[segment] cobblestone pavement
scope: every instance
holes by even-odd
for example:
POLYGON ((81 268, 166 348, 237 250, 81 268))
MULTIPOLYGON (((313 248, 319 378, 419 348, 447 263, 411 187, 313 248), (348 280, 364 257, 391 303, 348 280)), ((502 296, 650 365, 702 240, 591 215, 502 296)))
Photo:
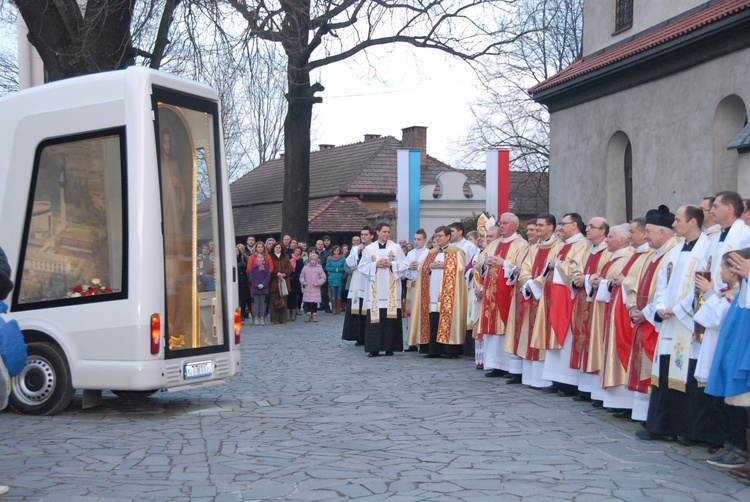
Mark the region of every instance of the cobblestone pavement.
POLYGON ((505 380, 485 378, 469 359, 429 360, 410 352, 391 357, 367 358, 361 348, 339 339, 343 316, 322 314, 318 324, 290 323, 285 326, 245 327, 243 331, 243 373, 225 385, 176 393, 158 393, 144 402, 123 400, 107 392, 103 407, 80 411, 80 394, 68 410, 54 417, 20 416, 8 411, 0 413, 0 484, 9 484, 12 490, 0 500, 66 501, 155 500, 229 501, 282 499, 287 500, 439 501, 658 500, 700 501, 750 500, 750 487, 705 463, 706 448, 636 440, 639 425, 612 418, 607 411, 523 387, 504 385, 505 380))

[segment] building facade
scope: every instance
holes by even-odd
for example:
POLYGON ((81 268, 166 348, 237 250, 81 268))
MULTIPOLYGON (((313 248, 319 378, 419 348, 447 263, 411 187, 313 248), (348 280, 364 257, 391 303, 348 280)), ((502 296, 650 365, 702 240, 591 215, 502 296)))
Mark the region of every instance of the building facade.
POLYGON ((615 224, 645 214, 645 210, 663 203, 673 208, 686 203, 699 203, 703 197, 721 190, 734 190, 750 196, 749 155, 728 147, 747 123, 747 107, 750 102, 750 0, 699 1, 695 0, 586 0, 584 11, 583 57, 564 70, 530 90, 535 100, 547 106, 550 112, 550 210, 556 214, 577 210, 586 218, 601 214, 615 224))

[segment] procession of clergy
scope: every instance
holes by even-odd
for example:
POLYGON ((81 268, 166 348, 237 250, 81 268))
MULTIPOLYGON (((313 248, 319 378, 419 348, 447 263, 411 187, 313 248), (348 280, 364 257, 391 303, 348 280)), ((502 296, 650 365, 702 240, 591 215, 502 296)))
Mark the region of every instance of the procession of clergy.
POLYGON ((466 340, 473 338, 476 367, 490 370, 487 377, 504 376, 508 384, 521 383, 551 394, 609 409, 620 417, 644 422, 644 429, 636 434, 643 440, 676 440, 684 445, 707 443, 713 456, 708 462, 746 478, 750 476, 746 445, 750 440, 750 299, 747 294, 750 258, 750 229, 741 218, 746 206, 738 193, 726 191, 704 199, 700 205, 684 205, 673 213, 663 205, 628 223, 610 227, 604 218, 594 216, 586 224, 578 213, 567 213, 559 221, 548 213, 526 223, 527 242, 519 233, 519 219, 512 213, 501 214, 499 225, 488 228, 483 251, 464 237, 461 222, 435 229, 430 250, 423 229, 414 234, 414 249, 405 256, 401 246, 390 240, 391 229, 386 223, 361 231, 362 244, 352 249, 346 264, 353 272, 342 339, 360 343, 370 358, 403 350, 402 314, 408 323, 408 349, 430 358, 454 358, 465 353, 466 340), (408 280, 403 313, 401 278, 408 280))

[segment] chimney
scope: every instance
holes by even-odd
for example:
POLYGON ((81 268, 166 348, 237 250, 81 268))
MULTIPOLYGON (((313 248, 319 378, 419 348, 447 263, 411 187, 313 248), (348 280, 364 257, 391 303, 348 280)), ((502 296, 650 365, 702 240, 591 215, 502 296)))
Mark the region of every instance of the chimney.
POLYGON ((320 151, 327 150, 335 148, 335 145, 331 144, 321 144, 320 143, 319 148, 320 151))
POLYGON ((378 139, 382 136, 378 134, 365 134, 364 137, 364 142, 376 139, 378 139))
POLYGON ((419 126, 413 126, 402 129, 402 147, 417 149, 421 150, 421 165, 426 167, 426 150, 427 132, 426 134, 427 127, 419 126))

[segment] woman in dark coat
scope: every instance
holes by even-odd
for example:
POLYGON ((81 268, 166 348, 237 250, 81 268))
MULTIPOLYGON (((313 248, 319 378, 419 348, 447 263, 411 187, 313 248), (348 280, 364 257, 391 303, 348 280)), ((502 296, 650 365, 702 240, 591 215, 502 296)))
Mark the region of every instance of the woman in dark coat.
POLYGON ((285 324, 287 319, 287 296, 281 296, 279 286, 281 280, 285 283, 287 291, 291 291, 291 286, 289 277, 293 271, 289 257, 283 250, 283 244, 277 241, 273 246, 273 250, 270 256, 273 264, 271 282, 269 288, 270 296, 269 300, 270 320, 275 324, 285 324))
POLYGON ((302 258, 302 248, 296 247, 291 254, 290 259, 292 270, 290 277, 290 283, 291 287, 287 301, 287 305, 289 310, 290 320, 295 322, 301 303, 302 289, 300 281, 300 275, 305 263, 302 258))
POLYGON ((236 249, 236 256, 238 276, 238 284, 240 308, 243 319, 247 319, 251 312, 251 299, 247 271, 247 256, 244 244, 237 244, 236 249))

